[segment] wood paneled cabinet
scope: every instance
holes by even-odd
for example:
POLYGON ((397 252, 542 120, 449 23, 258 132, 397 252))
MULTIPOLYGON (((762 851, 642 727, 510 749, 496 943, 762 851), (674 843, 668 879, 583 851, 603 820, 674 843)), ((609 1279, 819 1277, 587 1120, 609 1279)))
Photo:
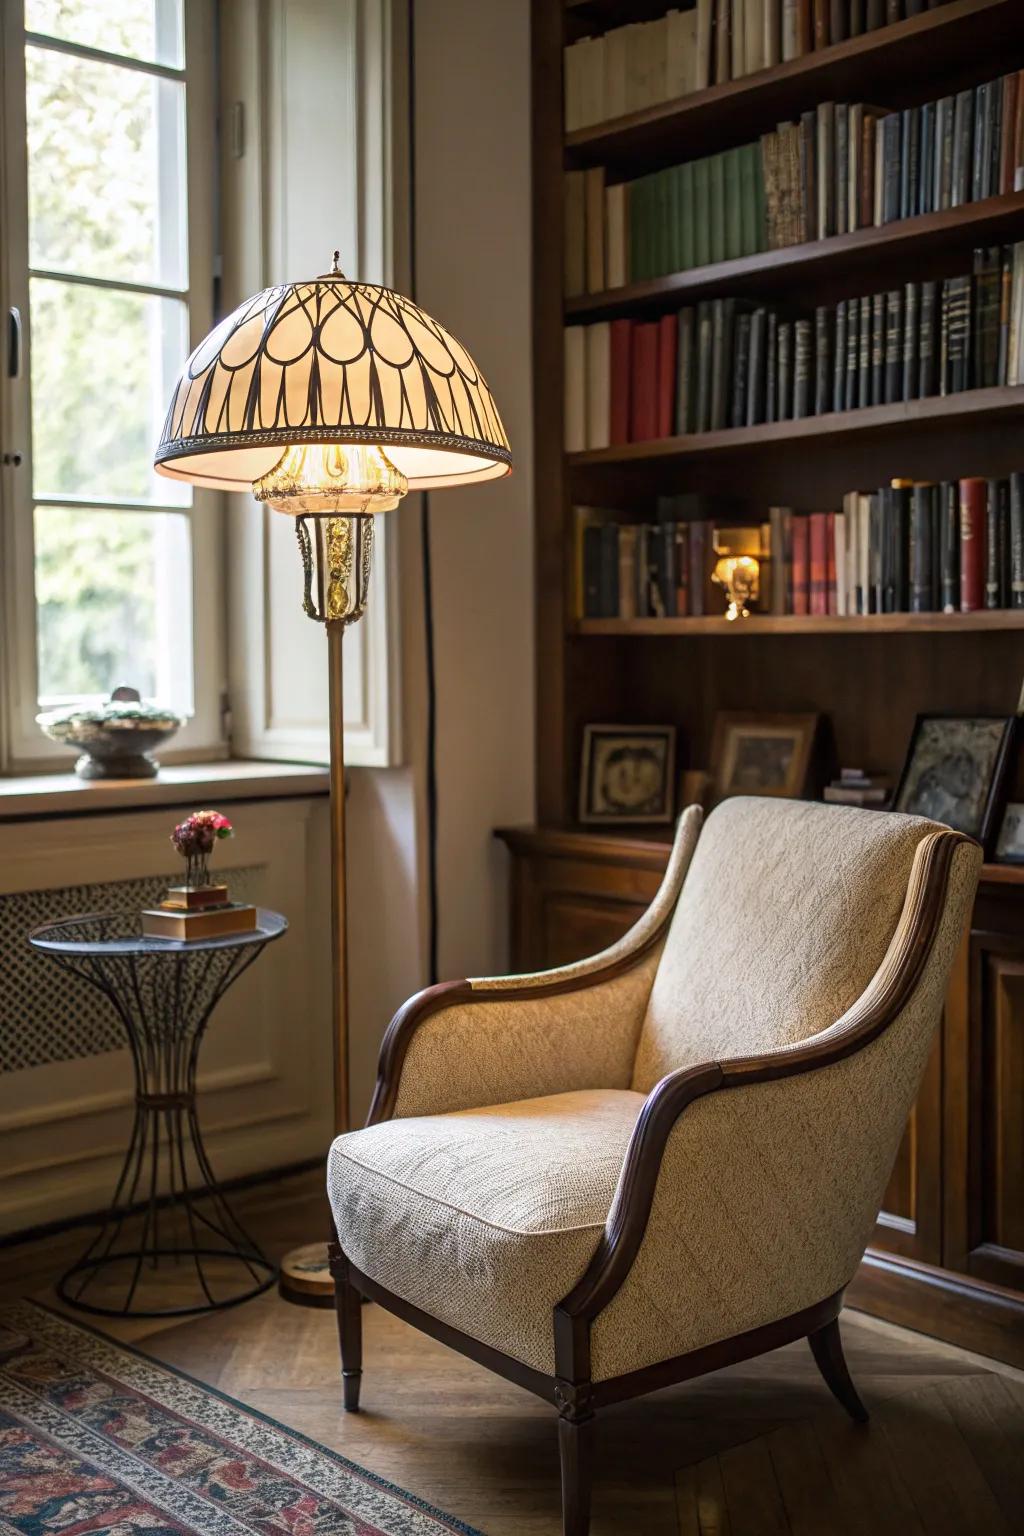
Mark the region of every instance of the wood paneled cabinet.
MULTIPOLYGON (((943 1022, 889 1184, 872 1245, 847 1297, 854 1306, 1024 1367, 1024 870, 986 865, 969 933, 965 934, 951 978, 943 1022)), ((545 969, 592 955, 619 938, 643 912, 659 886, 668 855, 668 842, 568 831, 516 828, 499 831, 511 855, 511 961, 513 970, 545 969)))

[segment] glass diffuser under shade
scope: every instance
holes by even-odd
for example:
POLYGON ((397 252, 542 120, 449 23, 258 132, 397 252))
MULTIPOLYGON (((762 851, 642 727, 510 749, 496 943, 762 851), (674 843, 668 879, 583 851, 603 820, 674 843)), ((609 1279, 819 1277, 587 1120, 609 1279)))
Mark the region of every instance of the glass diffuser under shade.
POLYGON ((294 514, 346 514, 383 512, 395 508, 408 489, 407 481, 377 445, 297 444, 288 447, 275 467, 253 483, 253 497, 279 511, 294 514))

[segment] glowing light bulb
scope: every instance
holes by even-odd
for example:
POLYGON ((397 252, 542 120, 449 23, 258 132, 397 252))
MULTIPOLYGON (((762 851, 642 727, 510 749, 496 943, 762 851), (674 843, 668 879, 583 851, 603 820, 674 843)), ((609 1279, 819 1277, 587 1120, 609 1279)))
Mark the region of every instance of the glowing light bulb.
POLYGON ((408 482, 377 445, 308 444, 290 446, 271 470, 253 484, 253 497, 275 509, 295 515, 312 513, 331 514, 381 512, 395 508, 408 489, 408 482))

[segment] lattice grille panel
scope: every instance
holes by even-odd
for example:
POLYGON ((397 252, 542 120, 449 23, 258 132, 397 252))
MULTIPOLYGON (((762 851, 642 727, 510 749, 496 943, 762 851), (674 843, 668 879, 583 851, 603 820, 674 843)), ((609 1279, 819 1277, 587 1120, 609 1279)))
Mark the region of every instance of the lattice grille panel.
MULTIPOLYGON (((122 1049, 124 1045, 123 1029, 107 1002, 99 993, 29 946, 26 934, 43 922, 84 912, 134 911, 157 903, 170 883, 181 879, 180 867, 168 873, 130 880, 0 895, 0 1073, 8 1073, 122 1049)), ((232 869, 228 877, 233 900, 258 903, 262 900, 266 865, 232 869)))

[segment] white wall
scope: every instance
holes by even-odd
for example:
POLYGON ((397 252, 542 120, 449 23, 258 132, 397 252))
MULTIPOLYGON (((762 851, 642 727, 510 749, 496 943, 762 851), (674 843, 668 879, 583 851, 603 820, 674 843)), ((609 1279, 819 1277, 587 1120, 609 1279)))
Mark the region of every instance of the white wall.
POLYGON ((515 473, 504 482, 431 495, 438 719, 440 977, 488 973, 507 965, 507 874, 504 850, 492 838, 493 827, 534 817, 533 601, 530 304, 531 280, 529 0, 416 0, 413 27, 416 299, 465 343, 492 387, 514 451, 515 473))

